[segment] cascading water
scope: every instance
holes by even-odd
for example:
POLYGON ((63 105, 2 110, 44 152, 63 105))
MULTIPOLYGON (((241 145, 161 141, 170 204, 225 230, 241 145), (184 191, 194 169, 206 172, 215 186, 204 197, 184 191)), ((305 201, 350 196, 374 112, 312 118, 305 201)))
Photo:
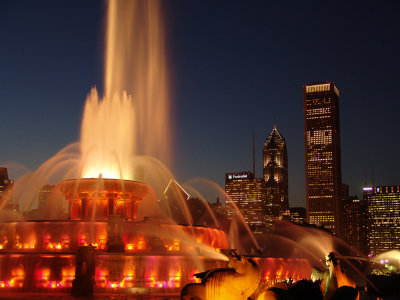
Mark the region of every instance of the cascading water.
POLYGON ((135 138, 134 131, 134 111, 132 98, 125 93, 121 95, 116 94, 112 97, 106 97, 101 100, 98 95, 97 90, 93 88, 87 98, 84 111, 84 115, 82 123, 81 138, 82 168, 82 178, 98 178, 100 173, 105 178, 121 178, 133 180, 133 163, 132 159, 134 151, 135 138))

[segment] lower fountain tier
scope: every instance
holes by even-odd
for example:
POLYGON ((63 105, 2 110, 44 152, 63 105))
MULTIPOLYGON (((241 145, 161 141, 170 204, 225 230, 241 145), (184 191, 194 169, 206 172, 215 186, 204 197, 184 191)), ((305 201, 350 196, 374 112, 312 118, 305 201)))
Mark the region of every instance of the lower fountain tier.
MULTIPOLYGON (((0 223, 0 252, 35 252, 39 251, 62 252, 71 252, 75 253, 78 247, 84 245, 94 245, 100 253, 107 251, 107 243, 110 238, 108 235, 108 223, 104 221, 89 222, 85 221, 65 221, 37 221, 15 222, 6 222, 0 223)), ((200 245, 204 245, 208 247, 223 249, 228 248, 228 244, 226 236, 224 232, 217 229, 202 227, 165 224, 161 224, 153 220, 147 220, 143 222, 122 222, 122 239, 125 248, 125 252, 154 253, 192 253, 194 248, 200 245)))
MULTIPOLYGON (((163 298, 179 298, 180 289, 187 284, 196 281, 194 274, 206 270, 217 268, 227 267, 227 262, 199 256, 188 255, 114 254, 96 253, 95 259, 94 294, 115 294, 169 294, 163 298)), ((75 277, 76 254, 46 253, 32 253, 16 254, 0 253, 0 290, 3 295, 8 293, 21 296, 21 293, 44 293, 55 294, 59 293, 70 294, 72 283, 75 277)), ((280 282, 291 279, 295 280, 310 279, 311 267, 307 260, 299 259, 264 258, 253 258, 260 267, 261 271, 261 280, 268 288, 280 282)))

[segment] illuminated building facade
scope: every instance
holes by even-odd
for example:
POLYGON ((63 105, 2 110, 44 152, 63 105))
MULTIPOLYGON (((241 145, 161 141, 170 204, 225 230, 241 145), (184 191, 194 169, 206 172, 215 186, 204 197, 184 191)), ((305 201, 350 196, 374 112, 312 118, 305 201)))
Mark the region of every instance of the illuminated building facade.
POLYGON ((333 82, 314 84, 303 86, 304 100, 305 146, 306 186, 306 199, 307 219, 310 224, 314 224, 318 226, 323 226, 338 235, 342 237, 342 225, 343 204, 341 200, 341 168, 340 145, 339 106, 339 92, 333 82))
POLYGON ((372 187, 364 187, 364 199, 367 203, 368 218, 369 218, 368 242, 369 252, 374 255, 391 250, 400 249, 400 186, 376 186, 372 187))
POLYGON ((306 222, 306 209, 303 207, 293 207, 289 209, 290 211, 290 221, 291 221, 298 224, 304 224, 302 223, 306 222))
POLYGON ((39 191, 39 196, 38 194, 39 200, 39 209, 42 210, 46 209, 47 205, 48 206, 50 198, 50 196, 54 188, 54 185, 47 184, 43 186, 42 187, 39 191))
POLYGON ((9 207, 11 204, 11 194, 14 181, 9 179, 8 174, 8 169, 5 167, 0 167, 0 204, 3 204, 3 201, 8 201, 8 202, 5 207, 9 207))
POLYGON ((286 142, 282 135, 280 134, 275 125, 272 131, 264 143, 263 154, 263 175, 266 186, 266 199, 265 208, 267 214, 271 214, 273 219, 282 219, 283 214, 289 209, 288 194, 288 160, 286 142))
MULTIPOLYGON (((265 196, 265 184, 263 178, 255 178, 252 172, 243 172, 239 173, 226 173, 225 184, 226 200, 227 206, 231 200, 241 212, 246 222, 252 229, 257 228, 264 223, 264 217, 263 208, 265 196)), ((231 219, 234 216, 230 216, 231 219)))
POLYGON ((346 226, 344 226, 344 238, 347 243, 364 254, 367 254, 368 250, 367 243, 367 233, 368 223, 366 201, 360 200, 355 196, 351 196, 344 200, 344 211, 346 212, 343 219, 346 226))

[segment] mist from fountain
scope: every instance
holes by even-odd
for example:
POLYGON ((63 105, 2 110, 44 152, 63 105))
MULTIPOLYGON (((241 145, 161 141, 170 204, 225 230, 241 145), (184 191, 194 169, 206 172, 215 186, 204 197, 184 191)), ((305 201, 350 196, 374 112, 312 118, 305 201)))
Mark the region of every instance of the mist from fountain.
POLYGON ((229 195, 217 184, 209 179, 203 178, 194 178, 185 183, 190 186, 200 185, 208 194, 211 190, 214 195, 220 195, 222 199, 225 199, 225 204, 227 209, 234 213, 235 216, 231 223, 232 227, 230 231, 232 236, 230 237, 231 243, 231 248, 238 249, 236 250, 242 249, 241 253, 246 254, 244 248, 250 249, 252 248, 257 250, 261 248, 260 247, 258 242, 249 226, 246 221, 241 211, 231 199, 229 195), (250 240, 250 244, 246 243, 245 247, 243 239, 239 242, 240 237, 237 231, 237 222, 246 229, 246 233, 250 240), (242 244, 241 246, 238 244, 242 244))
MULTIPOLYGON (((33 172, 28 171, 20 177, 15 183, 9 199, 5 199, 1 205, 0 209, 2 209, 9 203, 13 203, 18 206, 20 211, 25 212, 30 210, 38 205, 38 192, 45 184, 54 183, 68 179, 77 177, 80 173, 80 164, 79 143, 73 143, 66 146, 55 155, 42 164, 38 169, 33 172)), ((50 220, 58 217, 56 212, 58 207, 62 207, 63 203, 62 199, 57 197, 50 204, 46 212, 42 215, 50 220)), ((22 168, 11 163, 9 166, 12 171, 17 168, 20 169, 22 168)))

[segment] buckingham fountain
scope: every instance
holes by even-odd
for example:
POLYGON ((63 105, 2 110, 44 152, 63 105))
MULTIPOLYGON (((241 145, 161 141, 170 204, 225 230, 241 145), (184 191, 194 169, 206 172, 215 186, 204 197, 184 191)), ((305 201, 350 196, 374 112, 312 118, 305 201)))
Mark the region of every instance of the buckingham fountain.
MULTIPOLYGON (((171 151, 170 111, 167 69, 160 0, 138 1, 107 1, 104 96, 100 97, 96 88, 92 89, 87 98, 83 115, 80 143, 70 144, 47 161, 32 174, 27 174, 17 181, 9 200, 27 212, 36 206, 37 193, 42 186, 58 176, 43 212, 34 218, 25 217, 3 218, 0 223, 0 295, 34 294, 69 295, 73 296, 114 294, 135 295, 160 295, 166 298, 177 298, 182 293, 190 298, 193 294, 200 293, 199 299, 218 299, 206 294, 220 286, 220 277, 243 286, 241 293, 248 296, 261 285, 265 288, 310 278, 312 270, 310 260, 303 255, 287 255, 282 252, 274 255, 240 255, 230 250, 233 238, 215 225, 199 226, 193 223, 184 193, 179 184, 169 185, 173 176, 161 161, 168 162, 171 151), (252 289, 248 288, 242 278, 250 278, 252 289), (179 210, 179 220, 174 218, 174 210, 179 210)), ((318 247, 327 243, 321 242, 310 247, 318 247)), ((278 241, 283 238, 275 236, 273 240, 278 241)), ((8 203, 2 203, 3 212, 8 203)), ((290 247, 294 247, 295 242, 290 241, 290 247)), ((297 236, 305 236, 303 231, 297 236)))

